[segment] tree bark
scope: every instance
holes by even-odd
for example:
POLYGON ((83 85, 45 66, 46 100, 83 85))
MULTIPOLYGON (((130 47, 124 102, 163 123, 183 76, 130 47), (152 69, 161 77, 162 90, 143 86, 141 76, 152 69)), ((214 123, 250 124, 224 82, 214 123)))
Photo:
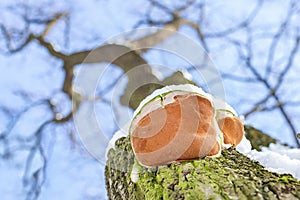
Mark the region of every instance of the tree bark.
MULTIPOLYGON (((215 158, 207 158, 174 163, 166 166, 162 166, 154 168, 146 168, 138 164, 132 151, 129 137, 118 139, 115 148, 109 151, 105 172, 108 199, 137 199, 135 200, 146 199, 152 200, 161 199, 259 199, 300 199, 300 182, 288 174, 280 174, 271 172, 267 170, 257 162, 250 159, 232 148, 222 151, 222 156, 215 158), (138 172, 138 180, 134 183, 131 178, 132 169, 138 172)), ((246 127, 247 135, 252 131, 257 130, 251 127, 246 127)), ((269 143, 263 144, 260 142, 254 147, 259 147, 263 145, 269 145, 269 143)), ((250 140, 253 143, 257 140, 250 140)))

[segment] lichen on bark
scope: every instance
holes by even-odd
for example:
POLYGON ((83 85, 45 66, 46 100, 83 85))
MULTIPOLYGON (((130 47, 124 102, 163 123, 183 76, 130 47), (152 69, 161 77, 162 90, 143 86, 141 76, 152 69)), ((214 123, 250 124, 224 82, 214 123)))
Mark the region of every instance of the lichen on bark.
POLYGON ((108 158, 105 172, 107 192, 109 199, 137 199, 135 200, 146 199, 152 200, 159 199, 300 199, 300 181, 287 174, 279 174, 268 171, 261 166, 258 162, 251 160, 237 151, 233 148, 222 151, 222 156, 215 158, 211 158, 207 157, 203 159, 192 160, 179 163, 179 161, 165 166, 161 166, 154 168, 146 168, 138 164, 132 151, 129 137, 119 139, 116 143, 115 149, 111 149, 108 154, 108 158), (137 167, 139 177, 136 183, 132 182, 131 177, 131 171, 133 166, 137 167))

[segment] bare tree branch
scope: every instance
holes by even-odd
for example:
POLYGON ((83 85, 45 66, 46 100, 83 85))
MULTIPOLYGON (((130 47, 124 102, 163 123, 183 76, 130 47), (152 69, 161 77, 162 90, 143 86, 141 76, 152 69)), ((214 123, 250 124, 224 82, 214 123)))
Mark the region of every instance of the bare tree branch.
POLYGON ((257 0, 256 6, 253 9, 245 20, 238 24, 234 26, 223 31, 212 33, 204 33, 205 38, 211 38, 222 37, 226 36, 230 34, 232 34, 241 29, 246 27, 247 26, 254 20, 258 13, 261 9, 263 2, 262 0, 257 0))

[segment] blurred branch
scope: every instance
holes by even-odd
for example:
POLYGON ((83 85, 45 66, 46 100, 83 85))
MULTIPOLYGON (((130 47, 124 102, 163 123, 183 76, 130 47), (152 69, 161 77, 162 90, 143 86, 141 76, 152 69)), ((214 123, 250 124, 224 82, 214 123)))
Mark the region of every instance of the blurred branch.
POLYGON ((280 73, 278 78, 277 81, 276 85, 275 85, 273 90, 276 91, 277 91, 282 84, 284 79, 286 75, 289 71, 293 65, 294 64, 295 58, 298 52, 299 52, 300 40, 300 33, 298 30, 297 37, 295 38, 295 42, 292 50, 288 58, 288 61, 286 65, 280 73))
POLYGON ((268 58, 267 60, 265 78, 268 79, 272 71, 271 72, 272 67, 272 63, 273 63, 276 50, 276 48, 279 43, 280 38, 281 38, 284 33, 286 28, 287 28, 289 21, 290 23, 291 18, 293 15, 293 8, 294 8, 293 4, 290 4, 289 10, 287 13, 286 19, 280 25, 277 31, 273 37, 272 36, 272 41, 268 51, 268 58))
POLYGON ((32 38, 28 37, 26 38, 22 44, 15 48, 12 45, 12 40, 13 40, 11 36, 11 34, 3 24, 0 24, 0 29, 2 33, 2 35, 4 39, 6 46, 7 49, 10 54, 15 53, 21 50, 31 42, 32 38))
POLYGON ((224 37, 230 34, 232 34, 239 30, 244 28, 248 26, 255 18, 261 9, 263 2, 264 1, 260 0, 255 1, 257 2, 255 6, 246 19, 238 24, 223 31, 212 33, 204 33, 205 38, 209 38, 224 37))
POLYGON ((59 52, 55 50, 55 49, 51 43, 49 43, 44 40, 44 33, 40 36, 36 36, 32 34, 29 36, 30 40, 33 40, 34 39, 38 41, 41 45, 42 46, 46 48, 51 55, 55 57, 63 60, 66 59, 67 56, 62 53, 59 52))
POLYGON ((0 133, 0 138, 2 139, 7 138, 17 123, 23 115, 31 109, 41 105, 45 105, 49 102, 46 100, 41 100, 36 102, 35 102, 31 104, 17 114, 16 116, 12 116, 12 117, 9 124, 6 126, 6 130, 0 133))
POLYGON ((253 74, 257 79, 260 82, 268 89, 269 93, 251 109, 245 115, 245 117, 249 116, 250 114, 260 110, 260 108, 261 104, 267 102, 270 98, 274 98, 277 103, 278 106, 277 106, 279 110, 289 127, 291 131, 296 143, 298 147, 300 147, 300 143, 297 137, 297 132, 295 126, 289 116, 281 101, 281 100, 277 92, 278 89, 282 83, 284 77, 287 73, 293 64, 295 56, 299 49, 300 35, 297 36, 295 40, 294 46, 292 50, 288 59, 287 65, 282 70, 280 73, 279 77, 275 86, 273 88, 272 86, 267 79, 263 78, 262 76, 253 65, 252 62, 253 57, 252 46, 252 38, 251 33, 249 30, 248 32, 247 53, 249 54, 244 57, 241 53, 240 55, 245 61, 246 66, 253 74))
POLYGON ((228 79, 238 82, 252 83, 256 83, 257 81, 257 79, 256 78, 248 77, 244 77, 237 75, 226 73, 222 72, 221 76, 222 76, 223 79, 228 79))
POLYGON ((47 160, 44 149, 42 143, 42 137, 44 128, 49 124, 52 123, 52 120, 48 120, 43 123, 37 130, 34 134, 35 136, 35 143, 31 148, 29 151, 26 161, 25 168, 23 176, 23 185, 28 188, 28 190, 26 200, 28 200, 37 199, 41 191, 41 189, 46 179, 46 174, 47 160), (39 156, 42 162, 41 166, 35 170, 36 171, 31 172, 33 168, 33 160, 35 156, 39 156))
POLYGON ((46 27, 44 31, 41 35, 42 38, 45 38, 54 25, 62 18, 68 15, 66 14, 68 13, 59 13, 55 15, 51 20, 47 21, 47 23, 46 27))
POLYGON ((136 49, 140 51, 145 50, 143 51, 148 50, 144 48, 147 47, 152 47, 160 43, 165 40, 169 37, 176 33, 182 23, 181 19, 174 19, 174 20, 166 24, 163 29, 159 30, 154 34, 149 35, 144 37, 143 38, 128 42, 128 46, 132 48, 132 49, 136 49))
POLYGON ((18 31, 18 35, 24 36, 28 36, 24 38, 14 38, 12 37, 12 33, 4 25, 0 23, 0 30, 4 39, 8 53, 12 54, 22 50, 25 47, 34 39, 37 39, 43 45, 47 45, 50 47, 48 44, 43 44, 43 40, 39 39, 41 38, 45 38, 49 32, 53 27, 56 23, 64 17, 67 17, 67 13, 58 13, 53 16, 45 19, 37 18, 39 19, 32 19, 27 16, 28 15, 23 15, 23 19, 26 24, 24 30, 18 31), (32 32, 31 34, 29 28, 31 24, 40 24, 45 25, 45 29, 44 30, 40 36, 35 36, 32 32), (23 41, 25 41, 16 47, 13 47, 12 43, 14 40, 23 41))

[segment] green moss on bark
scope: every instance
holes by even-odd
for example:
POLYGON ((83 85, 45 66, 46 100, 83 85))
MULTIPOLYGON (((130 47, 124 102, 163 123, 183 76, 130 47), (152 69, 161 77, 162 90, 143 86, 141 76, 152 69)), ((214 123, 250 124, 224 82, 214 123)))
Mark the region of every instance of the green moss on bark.
POLYGON ((254 199, 300 199, 300 182, 290 175, 282 175, 265 170, 259 163, 251 160, 234 149, 223 150, 221 156, 217 158, 208 158, 188 161, 180 163, 177 162, 166 166, 162 166, 154 168, 147 168, 143 167, 136 162, 130 144, 129 137, 119 139, 116 144, 116 148, 109 151, 107 164, 105 172, 108 195, 109 199, 147 199, 151 200, 160 199, 254 199), (133 165, 138 166, 139 176, 137 183, 131 182, 131 172, 133 165))

